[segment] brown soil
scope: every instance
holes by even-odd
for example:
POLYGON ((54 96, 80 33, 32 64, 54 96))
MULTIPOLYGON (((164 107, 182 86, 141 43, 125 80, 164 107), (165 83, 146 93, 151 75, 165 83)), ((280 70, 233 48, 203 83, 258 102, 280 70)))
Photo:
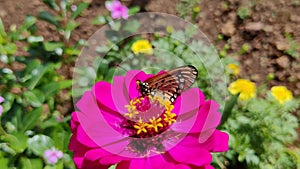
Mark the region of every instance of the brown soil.
MULTIPOLYGON (((225 0, 221 1, 217 0, 202 0, 200 4, 200 13, 196 21, 200 28, 216 46, 220 51, 226 43, 230 45, 230 49, 227 52, 229 56, 241 62, 242 73, 241 77, 250 79, 261 84, 269 73, 274 73, 275 78, 269 82, 269 87, 276 85, 284 85, 293 91, 295 96, 300 96, 300 57, 295 58, 288 55, 283 52, 291 47, 285 37, 286 32, 292 36, 294 41, 300 44, 300 16, 298 15, 300 10, 300 2, 296 0, 262 1, 258 0, 225 0), (237 10, 241 7, 247 7, 252 12, 247 19, 240 19, 237 14, 237 10), (240 51, 243 44, 248 44, 250 48, 246 53, 241 54, 240 51), (217 36, 222 33, 224 36, 223 40, 217 42, 217 36)), ((7 30, 13 24, 19 25, 23 22, 26 15, 32 15, 36 16, 42 10, 51 10, 39 0, 18 0, 10 1, 0 0, 0 15, 7 30)), ((90 21, 98 15, 108 13, 104 6, 104 0, 99 1, 93 0, 87 11, 77 20, 81 25, 72 33, 71 42, 73 43, 81 39, 88 39, 100 26, 91 25, 90 21)), ((122 0, 127 5, 141 5, 143 11, 152 11, 172 14, 176 14, 175 5, 180 0, 122 0)), ((58 36, 54 32, 54 28, 42 21, 38 21, 37 25, 39 29, 38 34, 43 35, 46 40, 58 40, 58 36)), ((300 52, 298 48, 297 52, 300 52)))

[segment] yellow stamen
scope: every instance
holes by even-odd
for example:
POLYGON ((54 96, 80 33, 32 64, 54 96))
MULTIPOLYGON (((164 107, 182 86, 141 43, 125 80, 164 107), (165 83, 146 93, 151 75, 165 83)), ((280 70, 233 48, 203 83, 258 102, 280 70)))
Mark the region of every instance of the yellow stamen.
POLYGON ((170 101, 167 101, 165 105, 166 112, 167 111, 172 111, 174 109, 174 105, 172 105, 170 101))
POLYGON ((124 114, 124 115, 130 118, 133 118, 133 116, 139 114, 138 111, 133 111, 129 112, 124 114))
POLYGON ((154 117, 148 121, 150 121, 150 125, 149 123, 148 126, 149 129, 154 128, 155 132, 158 132, 158 127, 163 127, 163 123, 162 125, 161 121, 163 119, 159 118, 157 119, 154 117))
POLYGON ((147 128, 148 124, 143 122, 142 122, 141 118, 134 126, 135 129, 137 129, 137 133, 138 135, 142 132, 147 133, 146 126, 147 128))
POLYGON ((170 125, 175 122, 177 121, 173 118, 177 116, 176 115, 175 113, 171 113, 170 111, 166 111, 164 115, 165 119, 164 117, 164 121, 168 123, 168 125, 170 125))

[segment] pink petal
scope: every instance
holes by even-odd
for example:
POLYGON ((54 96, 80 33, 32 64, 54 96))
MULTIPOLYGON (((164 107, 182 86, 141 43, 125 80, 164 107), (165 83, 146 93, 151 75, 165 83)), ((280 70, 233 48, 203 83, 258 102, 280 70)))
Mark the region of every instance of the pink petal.
POLYGON ((123 5, 119 2, 121 1, 115 0, 112 2, 112 6, 115 8, 118 8, 123 5))
POLYGON ((215 138, 216 136, 215 140, 218 140, 217 144, 218 143, 213 149, 214 152, 222 152, 227 151, 229 147, 228 148, 229 135, 226 133, 216 130, 215 135, 216 135, 215 138))
POLYGON ((113 19, 118 19, 122 17, 122 13, 118 11, 113 11, 111 14, 113 19))
POLYGON ((106 165, 111 165, 116 164, 123 160, 127 160, 129 159, 121 156, 115 155, 113 156, 103 157, 100 161, 101 164, 106 165))
POLYGON ((0 97, 0 103, 1 103, 6 100, 1 96, 0 97))
POLYGON ((77 141, 78 141, 85 146, 92 148, 95 148, 99 146, 92 140, 91 139, 86 133, 81 126, 78 126, 77 131, 77 139, 76 137, 77 141))
POLYGON ((125 105, 128 105, 130 101, 128 92, 125 85, 125 77, 123 76, 115 76, 113 80, 112 89, 111 87, 112 100, 114 104, 117 109, 118 112, 122 114, 127 113, 127 108, 126 110, 125 105))
POLYGON ((118 110, 115 106, 115 99, 114 101, 111 94, 112 92, 112 85, 109 83, 104 81, 100 81, 95 84, 92 89, 93 94, 97 101, 100 105, 98 106, 102 107, 100 106, 104 107, 104 106, 112 110, 113 111, 118 112, 118 110))
POLYGON ((61 151, 57 151, 56 154, 57 158, 59 158, 59 159, 63 157, 63 153, 61 151))
POLYGON ((189 134, 185 136, 180 142, 180 144, 181 146, 194 147, 200 146, 199 141, 198 135, 196 134, 189 134))
POLYGON ((200 147, 183 146, 180 144, 178 144, 172 149, 167 152, 175 159, 173 160, 175 160, 180 163, 191 164, 191 165, 202 166, 208 164, 212 161, 212 157, 209 151, 206 150, 200 147))
POLYGON ((0 104, 0 116, 1 116, 3 112, 3 108, 0 104))
MULTIPOLYGON (((213 142, 213 147, 210 149, 214 152, 223 152, 228 150, 230 148, 228 147, 229 135, 227 133, 216 130, 215 130, 214 134, 212 136, 207 142, 213 142)), ((204 144, 201 145, 204 145, 205 144, 206 147, 208 147, 208 143, 204 143, 204 144)))
POLYGON ((216 169, 214 167, 210 165, 206 165, 206 167, 205 165, 203 169, 216 169))
POLYGON ((107 9, 111 11, 113 8, 111 7, 113 7, 111 2, 106 1, 105 6, 107 9))
POLYGON ((179 115, 191 112, 196 110, 198 111, 200 106, 204 103, 205 97, 202 91, 197 88, 192 88, 188 90, 183 92, 176 100, 174 106, 174 110, 172 111, 178 115, 179 115))
POLYGON ((81 169, 82 167, 83 162, 84 158, 82 157, 73 157, 73 159, 74 163, 78 169, 81 169))
POLYGON ((128 8, 126 6, 122 6, 121 10, 121 14, 123 19, 128 19, 128 8))
POLYGON ((121 6, 121 3, 120 2, 115 0, 116 1, 108 2, 108 0, 105 4, 106 8, 111 11, 114 11, 121 6))
POLYGON ((178 116, 175 123, 170 127, 175 131, 186 133, 194 132, 196 131, 192 131, 192 129, 197 120, 197 118, 201 113, 200 108, 203 103, 204 105, 204 101, 205 97, 201 90, 197 88, 192 88, 189 90, 184 92, 179 96, 175 102, 173 112, 178 115, 178 116))
POLYGON ((167 160, 163 157, 164 156, 160 154, 158 155, 157 155, 146 158, 146 162, 144 168, 145 169, 165 169, 165 168, 169 169, 173 169, 173 168, 175 169, 174 165, 172 163, 165 161, 167 160))
POLYGON ((97 168, 101 169, 99 168, 103 169, 107 169, 111 166, 107 165, 102 165, 100 164, 96 161, 90 161, 86 159, 84 159, 82 164, 82 168, 80 169, 97 169, 97 168))
POLYGON ((144 169, 146 161, 144 158, 139 158, 141 159, 134 159, 126 161, 122 161, 117 165, 116 169, 144 169))
POLYGON ((95 161, 106 156, 109 156, 114 155, 110 153, 104 150, 105 149, 97 148, 99 149, 94 149, 86 152, 85 157, 87 160, 91 161, 95 161))
POLYGON ((176 164, 176 169, 191 169, 191 167, 187 165, 183 164, 178 164, 177 166, 176 164))
MULTIPOLYGON (((91 92, 85 92, 81 99, 80 100, 77 104, 77 106, 81 111, 81 112, 77 114, 79 120, 83 130, 91 140, 99 146, 105 149, 106 149, 105 145, 111 145, 111 143, 115 143, 120 145, 117 146, 111 147, 110 152, 115 151, 113 152, 117 153, 124 149, 126 145, 127 144, 125 140, 121 141, 124 138, 122 134, 113 129, 111 125, 110 126, 104 117, 97 106, 97 105, 91 92)), ((85 142, 87 140, 80 140, 85 142)))
POLYGON ((88 151, 90 148, 83 145, 77 141, 77 133, 73 133, 73 135, 71 137, 70 142, 68 148, 72 151, 74 152, 74 158, 75 156, 78 157, 83 157, 86 151, 88 151))
MULTIPOLYGON (((221 115, 217 110, 218 110, 219 106, 215 101, 207 101, 201 104, 199 112, 196 108, 196 110, 185 113, 177 118, 177 122, 173 124, 172 129, 179 132, 190 133, 202 132, 209 131, 209 129, 213 129, 217 127, 220 121, 221 115)), ((188 111, 188 106, 187 109, 188 111)))
POLYGON ((79 124, 78 118, 77 117, 76 112, 73 112, 71 116, 71 120, 70 125, 73 132, 76 131, 74 130, 78 128, 77 127, 79 124))
POLYGON ((121 161, 121 162, 117 164, 116 169, 128 169, 130 164, 130 161, 121 161))

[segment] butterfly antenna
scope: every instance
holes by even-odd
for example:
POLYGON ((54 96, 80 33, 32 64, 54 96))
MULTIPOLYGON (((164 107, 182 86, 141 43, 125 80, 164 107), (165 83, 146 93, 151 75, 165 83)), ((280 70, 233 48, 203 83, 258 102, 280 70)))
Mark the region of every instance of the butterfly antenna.
POLYGON ((125 71, 126 72, 128 72, 128 70, 127 70, 119 64, 116 64, 116 68, 117 67, 125 71))
MULTIPOLYGON (((128 74, 130 75, 134 78, 132 79, 135 79, 137 84, 138 86, 140 82, 140 80, 136 78, 136 76, 131 73, 128 74)), ((128 70, 123 67, 119 64, 116 65, 116 66, 123 70, 127 73, 130 72, 128 70)))
POLYGON ((136 79, 137 82, 139 79, 137 79, 136 76, 129 72, 130 71, 126 69, 119 64, 116 64, 116 68, 117 67, 123 70, 127 73, 129 73, 129 75, 130 75, 135 79, 136 79))

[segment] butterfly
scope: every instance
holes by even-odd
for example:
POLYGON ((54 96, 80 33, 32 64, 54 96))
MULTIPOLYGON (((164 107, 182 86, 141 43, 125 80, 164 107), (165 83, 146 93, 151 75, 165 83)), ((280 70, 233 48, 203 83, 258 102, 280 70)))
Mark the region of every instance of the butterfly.
POLYGON ((195 67, 191 65, 186 65, 188 66, 182 66, 165 72, 161 74, 156 75, 143 81, 143 82, 139 80, 136 81, 137 85, 137 88, 142 95, 143 96, 149 96, 147 95, 155 96, 159 96, 170 101, 172 104, 181 93, 189 88, 194 84, 196 79, 198 75, 198 71, 195 67))

